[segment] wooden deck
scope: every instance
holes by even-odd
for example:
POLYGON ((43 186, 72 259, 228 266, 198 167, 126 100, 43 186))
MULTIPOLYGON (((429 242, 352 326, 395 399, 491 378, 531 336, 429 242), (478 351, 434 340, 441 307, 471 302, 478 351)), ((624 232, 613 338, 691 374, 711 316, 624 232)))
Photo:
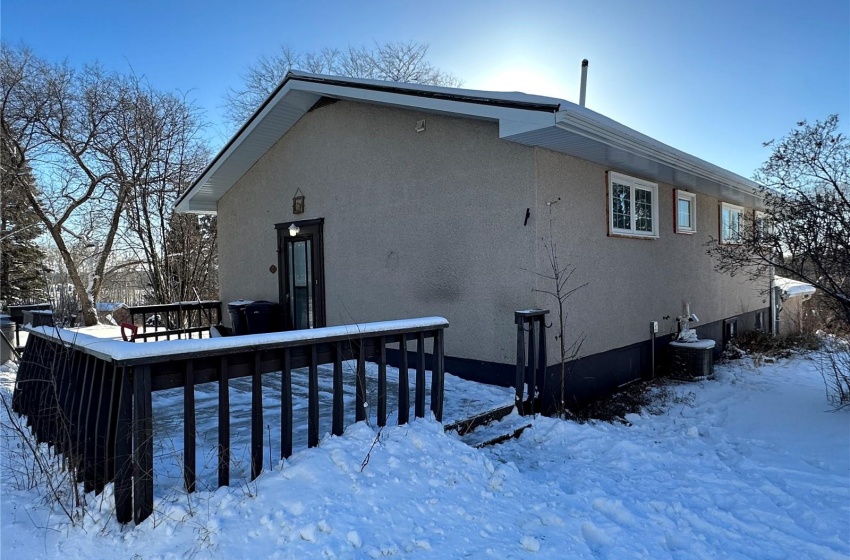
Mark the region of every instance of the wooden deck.
MULTIPOLYGON (((341 436, 353 410, 353 421, 367 421, 375 408, 375 424, 383 427, 394 405, 398 424, 409 422, 411 403, 415 417, 424 417, 428 401, 433 415, 440 422, 443 414, 443 333, 448 324, 440 317, 395 322, 373 323, 221 339, 183 340, 137 344, 103 339, 46 327, 32 330, 18 374, 13 403, 14 411, 27 416, 37 438, 63 454, 89 491, 98 492, 114 480, 116 515, 120 523, 143 521, 153 509, 154 455, 157 443, 153 398, 155 392, 175 390, 182 394, 183 478, 187 492, 195 491, 198 471, 197 443, 199 408, 202 412, 215 400, 217 485, 230 484, 232 455, 231 398, 250 391, 250 450, 248 462, 251 480, 260 474, 268 456, 264 444, 274 430, 280 437, 277 459, 291 456, 295 442, 316 446, 322 433, 320 409, 326 411, 332 434, 341 436), (393 391, 387 380, 388 350, 396 352, 399 360, 398 383, 393 391), (294 420, 306 406, 306 439, 294 420), (269 391, 271 404, 280 416, 268 415, 263 392, 269 391), (366 359, 376 362, 375 376, 367 376, 366 359), (296 383, 293 379, 304 375, 299 369, 306 369, 306 383, 296 383), (215 398, 211 400, 203 385, 212 385, 215 398), (388 398, 391 391, 398 396, 395 402, 388 398), (426 383, 426 368, 430 369, 430 383, 426 383), (415 373, 408 378, 408 365, 415 373), (272 430, 272 417, 279 424, 272 430), (298 392, 306 384, 306 395, 298 392)), ((246 420, 241 414, 233 419, 238 430, 246 420)))

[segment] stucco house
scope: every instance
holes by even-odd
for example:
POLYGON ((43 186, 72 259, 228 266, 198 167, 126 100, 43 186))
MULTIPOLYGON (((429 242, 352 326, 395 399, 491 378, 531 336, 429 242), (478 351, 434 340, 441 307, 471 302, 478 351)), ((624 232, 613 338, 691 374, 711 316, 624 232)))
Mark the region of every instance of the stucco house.
MULTIPOLYGON (((567 301, 567 342, 584 337, 580 359, 571 365, 569 396, 582 399, 633 380, 649 372, 652 322, 658 322, 658 350, 668 341, 686 301, 699 317, 699 336, 722 342, 725 334, 770 325, 769 279, 756 283, 716 273, 704 246, 711 236, 732 243, 739 223, 764 207, 754 182, 645 136, 593 111, 565 100, 515 93, 500 93, 384 82, 291 72, 180 198, 177 211, 218 214, 221 301, 244 298, 280 302, 286 329, 437 315, 446 317, 451 325, 446 334, 446 371, 475 379, 508 385, 514 380, 517 341, 514 311, 532 308, 557 309, 550 295, 548 248, 555 245, 560 262, 576 268, 570 286, 586 285, 567 301)), ((556 328, 549 328, 547 345, 549 373, 556 376, 559 358, 556 328)))

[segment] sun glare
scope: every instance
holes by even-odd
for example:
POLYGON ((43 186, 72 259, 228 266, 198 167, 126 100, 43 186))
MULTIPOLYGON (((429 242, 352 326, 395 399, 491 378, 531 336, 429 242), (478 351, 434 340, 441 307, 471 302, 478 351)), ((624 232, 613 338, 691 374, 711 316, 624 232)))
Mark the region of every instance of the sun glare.
POLYGON ((517 91, 529 94, 540 95, 569 99, 571 97, 563 77, 558 75, 554 68, 539 68, 522 61, 512 61, 495 66, 475 80, 475 84, 469 82, 469 86, 478 89, 496 91, 517 91))

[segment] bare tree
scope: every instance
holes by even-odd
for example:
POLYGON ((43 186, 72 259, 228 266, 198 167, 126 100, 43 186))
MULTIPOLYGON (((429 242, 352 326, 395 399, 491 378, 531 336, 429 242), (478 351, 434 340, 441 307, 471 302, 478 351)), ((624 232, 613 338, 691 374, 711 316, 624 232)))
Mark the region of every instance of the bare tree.
POLYGON ((761 277, 772 268, 779 274, 814 285, 832 310, 833 318, 825 325, 838 332, 850 330, 850 145, 846 136, 838 132, 839 116, 833 115, 812 125, 803 121, 788 135, 777 141, 764 144, 774 148, 769 160, 756 172, 754 179, 762 185, 766 211, 764 217, 754 214, 743 221, 738 232, 738 244, 720 244, 710 240, 708 253, 717 257, 716 269, 723 272, 747 274, 754 278, 761 277))
MULTIPOLYGON (((194 299, 196 290, 209 294, 216 291, 215 279, 216 241, 215 218, 177 215, 173 211, 174 204, 181 193, 203 169, 210 156, 209 150, 199 139, 201 120, 196 110, 183 99, 173 96, 165 96, 158 99, 157 115, 148 115, 143 124, 149 126, 150 152, 154 157, 152 163, 140 178, 126 209, 127 226, 123 240, 142 268, 147 279, 148 299, 156 304, 194 299)), ((133 264, 134 259, 126 259, 124 263, 133 264)))
POLYGON ((566 392, 569 375, 569 362, 579 358, 586 334, 582 333, 568 343, 567 338, 567 328, 568 312, 566 305, 569 298, 579 290, 587 286, 587 282, 580 285, 571 285, 571 281, 576 270, 570 263, 562 264, 559 259, 557 245, 554 237, 552 207, 560 201, 559 197, 556 201, 546 203, 549 209, 548 238, 541 238, 541 242, 546 252, 546 272, 534 272, 534 274, 545 280, 547 285, 541 289, 532 290, 551 297, 557 302, 557 324, 553 325, 556 329, 555 336, 559 344, 559 402, 557 408, 558 416, 567 414, 566 392))
POLYGON ((279 53, 269 56, 263 55, 246 71, 243 88, 230 90, 225 99, 225 117, 231 125, 237 126, 246 121, 262 102, 279 84, 290 70, 301 70, 312 73, 345 76, 388 81, 456 87, 461 84, 459 79, 433 66, 427 59, 428 44, 414 42, 389 42, 382 45, 377 44, 373 47, 359 47, 349 46, 345 49, 325 48, 318 52, 301 52, 283 44, 279 53))
MULTIPOLYGON (((153 89, 143 78, 106 71, 97 65, 89 65, 77 71, 65 63, 53 64, 38 58, 27 48, 13 48, 3 44, 0 56, 0 111, 3 138, 11 145, 13 171, 32 168, 39 191, 28 191, 29 201, 57 248, 81 305, 84 324, 97 324, 95 301, 106 274, 111 253, 124 230, 125 218, 129 217, 130 231, 139 231, 137 215, 128 211, 128 205, 139 197, 146 198, 148 189, 177 188, 195 169, 195 162, 204 151, 192 145, 197 129, 197 116, 182 97, 153 89), (75 242, 94 248, 83 261, 74 258, 72 246, 75 242)), ((147 241, 161 246, 162 239, 151 235, 147 241)))

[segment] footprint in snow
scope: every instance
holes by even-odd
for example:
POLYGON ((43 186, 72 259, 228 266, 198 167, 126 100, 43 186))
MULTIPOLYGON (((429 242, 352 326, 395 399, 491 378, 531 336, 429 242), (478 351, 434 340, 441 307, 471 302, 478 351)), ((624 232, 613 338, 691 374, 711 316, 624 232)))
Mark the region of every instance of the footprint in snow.
POLYGON ((347 539, 350 544, 355 548, 359 549, 362 545, 362 540, 358 533, 352 530, 347 533, 347 539))
POLYGON ((537 538, 527 535, 522 537, 520 544, 524 549, 533 552, 538 552, 540 549, 540 542, 537 538))
POLYGON ((603 498, 597 498, 592 503, 592 507, 597 511, 601 513, 613 521, 621 525, 630 526, 634 525, 635 519, 629 510, 625 508, 621 500, 611 500, 603 498))
POLYGON ((302 502, 298 501, 286 506, 290 513, 295 516, 298 516, 302 514, 305 508, 302 502))
POLYGON ((350 468, 347 462, 345 454, 339 449, 334 449, 330 454, 332 460, 334 464, 338 467, 341 472, 347 473, 350 469, 350 468))
POLYGON ((319 540, 316 534, 316 527, 313 525, 309 525, 304 527, 299 530, 299 534, 302 540, 313 543, 315 543, 319 540))
POLYGON ((581 525, 582 535, 588 547, 595 552, 599 551, 603 548, 612 544, 611 538, 606 534, 604 530, 588 522, 581 525))

